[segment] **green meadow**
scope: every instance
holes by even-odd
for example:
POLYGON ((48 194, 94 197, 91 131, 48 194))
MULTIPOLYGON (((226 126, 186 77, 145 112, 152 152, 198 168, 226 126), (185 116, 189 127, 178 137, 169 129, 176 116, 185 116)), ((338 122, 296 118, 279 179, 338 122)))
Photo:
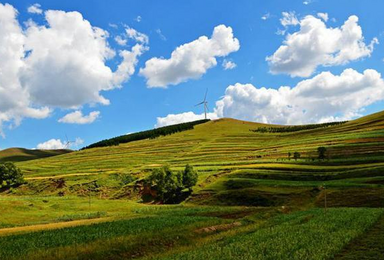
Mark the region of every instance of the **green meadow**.
POLYGON ((275 129, 283 126, 253 123, 231 119, 221 119, 195 125, 193 129, 151 139, 139 140, 112 146, 94 148, 33 160, 21 160, 15 164, 22 170, 26 183, 21 186, 0 191, 0 259, 369 259, 380 259, 384 254, 384 111, 349 122, 321 127, 293 127, 288 131, 275 129), (182 203, 175 205, 164 205, 158 202, 147 203, 137 190, 137 185, 157 168, 168 165, 174 172, 182 169, 189 163, 198 173, 198 181, 191 195, 182 203), (318 147, 326 147, 323 158, 319 158, 318 147))

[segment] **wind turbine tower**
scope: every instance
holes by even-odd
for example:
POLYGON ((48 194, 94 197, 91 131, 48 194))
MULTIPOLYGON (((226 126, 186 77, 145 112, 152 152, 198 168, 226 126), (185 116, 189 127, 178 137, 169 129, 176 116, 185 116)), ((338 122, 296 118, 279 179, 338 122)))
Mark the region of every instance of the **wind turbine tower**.
POLYGON ((205 94, 204 99, 203 101, 195 105, 196 106, 198 106, 203 105, 204 107, 205 120, 206 119, 207 119, 208 104, 207 99, 206 101, 207 95, 208 89, 207 89, 205 94))
POLYGON ((66 137, 66 141, 65 146, 64 144, 65 149, 69 149, 71 144, 75 142, 73 141, 69 141, 67 135, 65 135, 66 137))

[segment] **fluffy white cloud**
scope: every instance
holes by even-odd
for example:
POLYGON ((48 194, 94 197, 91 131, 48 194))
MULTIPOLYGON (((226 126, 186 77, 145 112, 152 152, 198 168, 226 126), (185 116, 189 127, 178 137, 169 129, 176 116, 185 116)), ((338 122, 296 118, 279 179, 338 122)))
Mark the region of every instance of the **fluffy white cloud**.
POLYGON ((147 44, 149 43, 149 39, 148 36, 135 30, 135 29, 128 27, 126 27, 126 30, 125 30, 128 37, 128 38, 133 39, 138 42, 140 43, 147 44))
POLYGON ((329 17, 327 13, 317 13, 317 16, 326 22, 328 21, 329 17))
POLYGON ((225 70, 229 70, 233 69, 237 67, 237 64, 229 60, 224 59, 222 65, 225 70))
POLYGON ((345 64, 351 61, 370 56, 375 44, 379 42, 375 37, 368 46, 365 44, 361 27, 358 24, 358 17, 353 15, 349 17, 347 21, 339 28, 327 28, 323 21, 313 16, 309 15, 304 18, 300 21, 300 30, 292 34, 287 35, 284 42, 273 55, 266 58, 270 66, 270 71, 275 74, 280 73, 288 74, 292 76, 307 77, 313 74, 318 66, 327 66, 345 64))
MULTIPOLYGON (((304 80, 300 82, 294 87, 282 86, 278 89, 266 88, 258 88, 250 84, 242 84, 238 83, 227 88, 223 97, 217 101, 213 112, 209 114, 212 119, 217 118, 228 117, 257 122, 279 124, 293 124, 314 123, 339 120, 348 120, 360 115, 364 108, 378 101, 384 100, 384 82, 381 76, 377 71, 369 69, 361 73, 351 69, 346 69, 339 75, 334 75, 329 72, 324 72, 310 79, 304 80)), ((196 115, 191 112, 181 114, 171 115, 157 119, 157 126, 160 126, 195 120, 203 118, 203 115, 196 115)))
POLYGON ((222 57, 226 56, 232 52, 239 50, 240 46, 238 39, 234 38, 232 28, 224 25, 220 25, 215 27, 211 38, 204 36, 199 37, 198 39, 180 46, 173 51, 170 59, 158 58, 153 58, 147 61, 144 68, 140 69, 140 74, 147 78, 147 87, 166 87, 169 85, 175 85, 190 79, 198 79, 209 69, 217 65, 216 57, 222 57))
MULTIPOLYGON (((25 47, 26 51, 31 51, 30 55, 25 58, 25 65, 23 71, 22 83, 28 89, 33 101, 38 104, 61 107, 77 107, 89 103, 109 104, 108 100, 101 96, 100 92, 117 88, 131 76, 134 70, 126 70, 123 77, 119 70, 114 73, 104 62, 116 54, 109 46, 107 40, 108 32, 93 26, 77 12, 48 11, 44 14, 49 26, 32 26, 27 29, 25 47)), ((134 50, 129 51, 125 50, 121 53, 122 61, 120 66, 133 66, 141 52, 134 50)))
POLYGON ((30 13, 38 14, 42 14, 43 12, 42 8, 41 10, 41 5, 37 3, 34 4, 28 7, 27 11, 30 13))
POLYGON ((118 52, 121 61, 115 72, 105 63, 116 55, 114 50, 110 48, 108 41, 109 33, 101 28, 92 26, 89 21, 85 20, 80 13, 49 10, 43 13, 47 24, 39 25, 30 20, 24 30, 17 19, 17 10, 8 4, 0 4, 0 126, 0 135, 3 125, 18 125, 23 117, 38 118, 46 118, 54 108, 78 108, 86 104, 109 104, 109 100, 106 99, 99 93, 121 87, 122 83, 126 82, 134 72, 138 57, 148 48, 143 44, 142 35, 137 32, 132 34, 137 38, 137 44, 133 46, 131 50, 122 50, 118 52))
POLYGON ((17 10, 8 4, 4 5, 0 3, 0 87, 0 135, 3 135, 2 128, 4 122, 13 122, 13 125, 18 125, 23 117, 40 118, 44 118, 48 116, 51 110, 47 107, 37 107, 33 105, 30 99, 30 94, 20 82, 20 73, 24 67, 23 59, 25 55, 24 46, 26 38, 19 24, 16 19, 17 14, 17 10))
POLYGON ((127 39, 125 39, 119 35, 114 38, 114 39, 118 45, 119 44, 121 46, 125 46, 127 43, 127 39))
POLYGON ((100 116, 100 112, 98 111, 94 111, 92 112, 88 115, 83 115, 81 111, 75 111, 66 115, 62 118, 58 120, 58 121, 62 123, 75 124, 90 124, 94 122, 100 116))
POLYGON ((365 107, 377 101, 384 99, 384 82, 379 73, 374 70, 365 70, 362 74, 352 69, 346 69, 339 75, 334 75, 329 72, 324 72, 312 78, 300 82, 293 88, 283 86, 278 89, 257 88, 250 84, 236 84, 228 87, 224 97, 216 103, 216 113, 221 117, 234 117, 239 119, 269 123, 289 124, 312 123, 336 120, 350 119, 357 115, 365 107))
POLYGON ((296 16, 295 12, 283 12, 282 14, 282 18, 280 18, 280 23, 285 27, 291 26, 295 26, 299 24, 299 21, 297 17, 296 16))
POLYGON ((72 142, 70 141, 63 141, 59 139, 51 139, 45 142, 41 143, 37 145, 37 149, 46 150, 69 149, 74 148, 75 148, 84 143, 84 141, 80 138, 76 138, 76 140, 72 142))
MULTIPOLYGON (((202 114, 196 114, 193 112, 184 112, 186 113, 176 114, 170 114, 165 117, 158 117, 157 120, 155 127, 161 127, 169 125, 177 124, 182 123, 194 121, 204 119, 205 117, 204 113, 202 114)), ((207 113, 207 118, 212 119, 217 119, 218 117, 216 113, 207 113)))

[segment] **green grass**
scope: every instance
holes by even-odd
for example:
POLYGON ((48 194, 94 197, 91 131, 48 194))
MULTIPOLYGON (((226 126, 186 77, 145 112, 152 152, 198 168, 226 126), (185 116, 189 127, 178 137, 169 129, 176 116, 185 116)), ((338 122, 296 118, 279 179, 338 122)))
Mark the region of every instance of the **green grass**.
MULTIPOLYGON (((38 254, 42 251, 48 251, 52 248, 70 246, 74 245, 78 246, 99 240, 108 240, 112 238, 124 236, 143 236, 157 232, 162 232, 165 237, 171 233, 173 229, 178 229, 178 232, 183 232, 184 229, 193 225, 194 229, 204 225, 216 224, 219 222, 207 217, 171 216, 150 217, 116 221, 86 226, 82 226, 51 231, 43 231, 25 234, 4 237, 0 237, 0 259, 16 257, 20 257, 29 253, 38 254), (33 252, 37 249, 37 252, 33 252)), ((30 260, 32 256, 26 258, 30 260)))
POLYGON ((336 255, 335 260, 375 260, 384 255, 384 216, 382 216, 380 220, 365 234, 356 238, 338 254, 336 255))
POLYGON ((364 209, 333 209, 328 211, 326 215, 319 209, 311 210, 288 215, 279 216, 271 220, 268 225, 254 230, 245 234, 233 237, 179 254, 155 258, 159 259, 208 259, 212 260, 239 259, 284 259, 301 260, 311 259, 315 260, 326 259, 330 259, 345 246, 348 242, 362 234, 373 225, 383 212, 383 210, 374 209, 370 210, 364 209))
POLYGON ((353 209, 341 208, 329 209, 325 215, 323 209, 314 209, 294 212, 290 214, 282 214, 275 210, 240 208, 184 206, 164 207, 153 206, 149 207, 138 207, 136 213, 137 217, 81 226, 71 227, 60 229, 39 231, 5 236, 0 236, 0 259, 124 259, 132 257, 150 259, 329 259, 339 251, 352 240, 359 237, 375 223, 384 213, 383 209, 353 209), (203 228, 233 223, 235 220, 243 224, 239 226, 215 231, 197 232, 203 228))
MULTIPOLYGON (((244 208, 235 207, 231 208, 213 207, 178 206, 145 206, 131 203, 130 208, 125 214, 121 213, 113 219, 106 222, 63 228, 55 228, 51 230, 39 230, 24 232, 17 234, 2 235, 0 228, 0 259, 44 259, 48 257, 63 259, 73 258, 81 256, 87 258, 91 254, 95 254, 91 259, 120 258, 127 254, 134 254, 139 251, 143 254, 165 250, 164 243, 175 244, 182 244, 193 241, 196 235, 195 230, 205 227, 234 222, 226 216, 235 216, 244 212, 254 212, 244 208)), ((83 214, 77 215, 64 215, 59 219, 53 219, 49 222, 98 217, 104 217, 105 214, 83 214)), ((66 204, 68 208, 75 202, 62 200, 60 204, 66 204)), ((103 208, 101 201, 95 201, 94 208, 103 208)), ((24 214, 18 209, 13 207, 12 211, 24 214)), ((109 209, 108 215, 113 217, 113 209, 109 209)), ((123 201, 118 201, 115 203, 125 204, 121 208, 128 205, 123 201)), ((12 201, 19 201, 16 196, 12 201)), ((46 210, 44 214, 53 213, 46 210)), ((78 204, 81 199, 77 199, 78 204)))

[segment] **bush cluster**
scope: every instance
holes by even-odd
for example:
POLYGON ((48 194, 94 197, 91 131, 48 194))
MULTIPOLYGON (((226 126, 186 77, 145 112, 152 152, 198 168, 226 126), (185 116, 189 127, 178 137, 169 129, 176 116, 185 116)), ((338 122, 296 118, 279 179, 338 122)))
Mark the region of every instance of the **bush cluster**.
POLYGON ((251 130, 249 130, 254 132, 269 133, 279 133, 292 132, 306 130, 310 130, 320 128, 324 128, 332 126, 344 124, 345 123, 349 121, 342 121, 340 122, 334 122, 318 124, 298 125, 293 126, 273 127, 260 127, 256 129, 251 130))
POLYGON ((186 165, 185 169, 176 173, 172 172, 168 165, 161 168, 154 169, 151 174, 146 180, 146 185, 148 185, 151 189, 156 191, 156 197, 155 199, 163 203, 171 203, 169 204, 177 203, 181 201, 192 193, 192 188, 196 185, 198 178, 197 172, 190 165, 186 165))
POLYGON ((21 173, 20 169, 16 167, 13 163, 9 162, 1 164, 0 165, 0 189, 5 189, 17 186, 23 184, 24 182, 23 174, 21 173))

